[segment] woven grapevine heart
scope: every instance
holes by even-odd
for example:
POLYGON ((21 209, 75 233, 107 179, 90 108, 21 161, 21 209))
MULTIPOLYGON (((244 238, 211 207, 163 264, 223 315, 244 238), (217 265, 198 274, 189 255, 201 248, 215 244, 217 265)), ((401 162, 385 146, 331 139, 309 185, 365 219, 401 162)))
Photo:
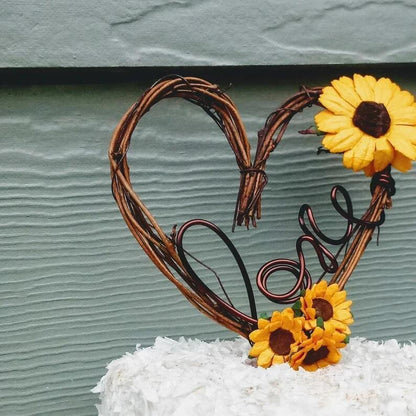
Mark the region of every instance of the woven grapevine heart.
MULTIPOLYGON (((257 315, 251 283, 239 254, 227 236, 215 224, 202 220, 189 220, 176 233, 166 234, 131 186, 127 154, 133 132, 143 116, 154 105, 165 98, 180 97, 200 107, 213 119, 225 136, 235 157, 240 179, 233 226, 256 224, 256 220, 261 217, 261 194, 267 182, 266 163, 270 155, 280 141, 293 115, 317 103, 323 88, 303 88, 285 102, 267 118, 265 125, 259 132, 255 158, 251 161, 249 141, 238 111, 230 98, 215 85, 199 78, 170 76, 160 80, 147 90, 122 118, 114 132, 109 149, 113 194, 122 215, 134 237, 159 270, 169 279, 190 302, 203 313, 227 328, 247 337, 257 325, 257 315), (250 315, 236 309, 230 302, 212 291, 198 276, 187 261, 187 254, 182 245, 183 234, 194 225, 201 225, 214 231, 228 247, 236 260, 244 281, 250 305, 250 315)), ((337 240, 331 239, 322 233, 316 223, 312 211, 308 205, 302 205, 299 214, 299 224, 304 234, 297 241, 298 260, 280 259, 270 261, 261 267, 257 275, 257 284, 260 292, 273 302, 282 303, 292 303, 298 298, 301 290, 312 287, 312 278, 306 268, 302 248, 303 244, 312 244, 324 273, 332 274, 331 282, 343 288, 359 260, 376 227, 384 222, 384 209, 390 207, 390 198, 394 191, 394 184, 389 167, 374 175, 371 184, 372 197, 369 208, 361 218, 354 217, 351 200, 343 187, 335 186, 330 194, 334 207, 346 221, 345 234, 337 240), (284 294, 271 293, 267 288, 267 280, 272 274, 282 270, 287 271, 294 275, 296 282, 292 289, 284 294), (325 247, 324 243, 340 247, 335 256, 325 247), (349 245, 341 262, 337 259, 341 249, 349 245), (341 194, 344 204, 337 202, 341 194)))

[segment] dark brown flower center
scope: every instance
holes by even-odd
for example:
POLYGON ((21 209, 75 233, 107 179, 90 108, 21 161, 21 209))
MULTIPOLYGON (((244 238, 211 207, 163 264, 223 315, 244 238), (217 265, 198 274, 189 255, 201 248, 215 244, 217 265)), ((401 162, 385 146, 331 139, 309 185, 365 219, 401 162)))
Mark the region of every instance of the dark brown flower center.
POLYGON ((312 349, 313 350, 308 351, 303 361, 303 364, 308 365, 310 365, 315 363, 322 359, 326 358, 329 354, 329 350, 326 346, 322 346, 317 350, 316 351, 312 349))
POLYGON ((379 138, 387 132, 390 126, 391 120, 388 112, 384 104, 371 101, 362 101, 356 109, 352 120, 354 125, 360 129, 365 133, 374 137, 379 138))
POLYGON ((280 355, 289 355, 290 351, 290 346, 295 340, 292 333, 290 331, 280 328, 270 333, 269 344, 274 353, 280 355))
POLYGON ((320 298, 314 298, 312 305, 314 309, 315 307, 316 313, 316 318, 321 317, 325 322, 333 317, 333 308, 331 304, 327 300, 320 298))

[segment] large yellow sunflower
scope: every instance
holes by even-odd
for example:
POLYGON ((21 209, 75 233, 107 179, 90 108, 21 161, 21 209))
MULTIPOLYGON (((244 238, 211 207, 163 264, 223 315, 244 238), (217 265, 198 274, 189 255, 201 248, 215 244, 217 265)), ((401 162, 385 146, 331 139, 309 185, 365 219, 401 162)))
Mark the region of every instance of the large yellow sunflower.
POLYGON ((278 364, 287 362, 292 348, 302 342, 306 337, 302 329, 303 318, 297 317, 295 319, 293 309, 287 308, 281 312, 277 311, 273 312, 272 316, 270 320, 260 318, 258 321, 258 329, 250 333, 249 338, 254 344, 249 353, 250 356, 257 357, 257 364, 262 367, 267 368, 274 364, 278 364))
POLYGON ((309 338, 305 340, 297 347, 297 351, 290 355, 289 363, 293 369, 297 370, 301 367, 308 371, 313 371, 336 363, 340 360, 341 355, 338 349, 345 347, 345 336, 339 332, 330 324, 328 327, 324 329, 319 327, 315 328, 309 338))
POLYGON ((317 318, 322 318, 325 328, 330 325, 343 334, 350 334, 351 332, 348 325, 354 322, 350 309, 352 301, 346 299, 346 291, 340 291, 337 284, 332 284, 328 286, 327 281, 322 281, 314 285, 311 289, 307 289, 304 296, 300 298, 301 310, 305 318, 304 327, 307 330, 311 330, 317 327, 317 318))
POLYGON ((388 78, 381 78, 377 80, 372 76, 365 76, 354 74, 352 79, 345 76, 331 82, 331 86, 324 87, 319 101, 326 109, 316 115, 315 119, 318 129, 326 133, 322 143, 331 153, 343 153, 343 165, 356 171, 362 170, 370 176, 390 165, 403 172, 410 169, 412 160, 416 160, 416 106, 413 95, 406 91, 402 90, 388 78))

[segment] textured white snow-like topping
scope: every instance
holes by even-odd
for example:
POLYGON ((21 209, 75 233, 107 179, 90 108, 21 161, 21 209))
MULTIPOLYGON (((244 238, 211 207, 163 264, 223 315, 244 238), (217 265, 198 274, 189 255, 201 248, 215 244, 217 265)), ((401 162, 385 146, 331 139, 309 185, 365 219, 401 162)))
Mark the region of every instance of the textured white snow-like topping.
POLYGON ((101 404, 97 405, 99 416, 184 416, 191 415, 228 416, 310 415, 331 416, 347 415, 354 416, 416 416, 416 344, 400 345, 395 339, 381 343, 352 337, 350 344, 341 351, 343 356, 339 364, 310 373, 301 369, 297 372, 284 364, 265 369, 252 366, 247 358, 249 343, 245 340, 206 342, 195 340, 157 338, 153 347, 140 349, 110 363, 106 374, 92 391, 100 394, 101 404))

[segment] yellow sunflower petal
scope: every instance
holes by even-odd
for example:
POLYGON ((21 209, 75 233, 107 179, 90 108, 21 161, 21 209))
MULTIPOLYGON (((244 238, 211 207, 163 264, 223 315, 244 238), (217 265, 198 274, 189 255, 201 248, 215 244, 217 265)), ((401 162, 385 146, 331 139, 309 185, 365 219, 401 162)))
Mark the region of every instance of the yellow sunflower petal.
POLYGON ((408 158, 412 160, 416 160, 416 147, 408 140, 391 134, 388 138, 389 142, 393 145, 394 149, 402 154, 408 158))
POLYGON ((351 166, 354 171, 358 171, 362 169, 366 166, 373 161, 374 157, 375 145, 375 141, 376 139, 368 135, 364 134, 361 139, 354 147, 352 150, 353 154, 352 161, 352 166, 351 166))
POLYGON ((344 302, 346 299, 347 294, 345 290, 338 292, 333 295, 331 302, 334 306, 336 306, 344 302))
POLYGON ((331 111, 325 110, 315 115, 315 122, 319 130, 330 133, 336 133, 344 129, 349 128, 353 126, 352 122, 351 117, 340 115, 334 115, 331 111))
POLYGON ((365 77, 361 75, 357 74, 354 74, 353 78, 356 91, 363 101, 373 101, 374 99, 374 86, 376 82, 376 80, 372 77, 369 78, 369 76, 365 77), (373 78, 374 82, 371 82, 373 78))
POLYGON ((300 339, 304 335, 302 331, 304 325, 305 319, 304 317, 298 317, 294 319, 294 322, 293 327, 295 331, 297 331, 300 335, 300 339))
MULTIPOLYGON (((354 320, 351 314, 351 317, 347 319, 344 320, 345 326, 340 332, 343 334, 351 334, 351 332, 349 328, 349 325, 352 325, 354 322, 354 320)), ((345 337, 342 338, 345 339, 345 337)))
POLYGON ((374 153, 374 163, 373 165, 376 172, 378 172, 382 170, 389 165, 392 161, 394 157, 394 148, 385 137, 381 137, 375 141, 376 149, 374 153))
MULTIPOLYGON (((354 320, 350 311, 348 310, 344 310, 349 313, 348 317, 344 319, 341 319, 337 314, 337 318, 333 318, 330 323, 334 325, 333 326, 337 333, 345 334, 345 333, 349 334, 350 333, 348 325, 354 324, 354 320)), ((341 342, 343 339, 345 338, 341 338, 341 342)))
POLYGON ((396 152, 394 158, 392 162, 392 166, 398 170, 402 172, 407 172, 411 167, 411 159, 410 159, 403 155, 399 152, 396 152))
POLYGON ((332 153, 339 153, 344 152, 351 149, 359 142, 362 137, 364 133, 360 129, 356 127, 351 127, 353 128, 345 129, 335 134, 330 134, 326 135, 322 142, 323 146, 327 148, 332 153))
POLYGON ((281 327, 281 320, 279 320, 277 321, 271 322, 268 328, 268 331, 271 332, 275 331, 276 330, 281 327))
POLYGON ((339 310, 335 310, 334 313, 334 318, 335 320, 344 321, 344 322, 349 320, 352 316, 350 311, 349 310, 341 309, 339 310))
POLYGON ((305 354, 303 351, 301 351, 295 353, 289 357, 289 364, 293 369, 297 371, 298 370, 300 366, 302 361, 305 354))
POLYGON ((335 339, 336 343, 336 348, 344 348, 347 344, 343 341, 345 341, 345 333, 343 333, 336 331, 333 335, 333 339, 335 339))
POLYGON ((380 103, 387 104, 391 99, 397 90, 398 86, 389 79, 384 77, 379 79, 378 79, 375 85, 374 90, 374 102, 380 103))
POLYGON ((353 160, 353 149, 346 151, 343 156, 343 163, 346 168, 352 168, 353 160))
POLYGON ((393 96, 389 102, 386 107, 388 111, 393 113, 409 106, 412 106, 414 102, 414 97, 410 92, 403 90, 399 91, 397 91, 393 96))
POLYGON ((341 354, 335 349, 330 348, 328 355, 326 358, 326 360, 332 364, 338 363, 341 358, 341 354))
POLYGON ((274 352, 270 349, 272 348, 268 348, 259 354, 257 361, 257 364, 262 367, 266 368, 270 366, 274 355, 274 352))
POLYGON ((351 300, 347 300, 337 305, 337 308, 342 309, 350 308, 351 304, 352 306, 352 302, 351 300))
POLYGON ((266 319, 260 318, 258 321, 258 327, 259 329, 263 329, 269 325, 270 323, 270 321, 266 319))
POLYGON ((320 368, 319 367, 317 364, 318 363, 313 363, 315 364, 308 365, 304 365, 303 367, 306 371, 311 372, 313 372, 320 368))
POLYGON ((341 321, 331 320, 334 322, 334 326, 337 331, 338 332, 342 334, 342 340, 346 339, 345 338, 345 335, 347 335, 351 334, 351 331, 349 327, 347 326, 353 323, 353 319, 351 318, 349 318, 346 323, 340 322, 341 321))
POLYGON ((376 173, 374 166, 374 163, 370 163, 369 165, 364 168, 363 169, 364 172, 366 176, 371 177, 376 173))
POLYGON ((318 327, 317 328, 316 327, 311 335, 311 339, 314 341, 319 340, 321 340, 321 339, 323 335, 324 331, 322 328, 318 327))
POLYGON ((282 356, 278 355, 274 355, 273 360, 272 358, 272 363, 273 365, 277 364, 281 364, 285 362, 285 358, 282 356))
POLYGON ((355 110, 353 106, 352 106, 342 98, 339 95, 333 87, 326 87, 321 91, 323 91, 319 99, 322 105, 332 112, 336 115, 341 115, 348 116, 352 118, 355 110))
POLYGON ((324 297, 326 300, 330 300, 333 296, 335 293, 339 291, 339 287, 337 283, 329 285, 327 289, 324 297))
POLYGON ((265 341, 269 339, 270 335, 270 331, 266 330, 261 330, 257 329, 257 330, 252 331, 249 336, 249 339, 254 342, 265 341))
POLYGON ((388 134, 388 137, 394 137, 392 136, 402 139, 407 140, 413 144, 416 145, 416 126, 406 126, 396 125, 391 127, 391 129, 388 134))
POLYGON ((282 325, 280 326, 284 329, 288 330, 292 328, 293 324, 293 317, 291 318, 290 316, 284 315, 282 321, 282 325))
POLYGON ((342 98, 350 104, 355 108, 360 104, 361 100, 360 96, 359 96, 354 87, 354 83, 353 83, 352 79, 344 76, 337 80, 333 80, 331 83, 340 96, 342 98))
POLYGON ((365 75, 364 77, 366 81, 374 91, 376 83, 377 82, 376 78, 370 75, 365 75))
POLYGON ((314 293, 316 297, 323 297, 327 289, 327 283, 325 280, 321 280, 320 282, 316 284, 312 290, 314 293))
POLYGON ((289 307, 285 309, 281 312, 282 316, 288 316, 288 317, 293 319, 294 317, 294 310, 290 307, 289 307))
POLYGON ((305 320, 304 325, 304 329, 307 330, 311 330, 315 328, 316 326, 316 321, 313 317, 313 319, 307 320, 305 320))
POLYGON ((311 319, 315 319, 315 316, 316 312, 315 308, 311 308, 313 307, 309 308, 306 308, 305 313, 306 311, 307 316, 311 319))
POLYGON ((387 109, 389 104, 392 100, 393 100, 397 93, 401 91, 399 86, 395 83, 392 82, 391 89, 391 94, 389 100, 384 103, 387 109))
POLYGON ((269 348, 269 342, 268 340, 266 341, 256 342, 250 350, 249 353, 249 355, 255 357, 259 356, 262 352, 269 348))
POLYGON ((300 299, 302 308, 304 311, 307 307, 308 308, 312 307, 312 301, 309 296, 308 298, 305 297, 301 297, 300 299))
POLYGON ((407 106, 409 107, 401 108, 396 108, 392 110, 390 110, 387 108, 390 115, 392 124, 396 124, 401 125, 399 124, 415 126, 416 124, 416 106, 407 106))

